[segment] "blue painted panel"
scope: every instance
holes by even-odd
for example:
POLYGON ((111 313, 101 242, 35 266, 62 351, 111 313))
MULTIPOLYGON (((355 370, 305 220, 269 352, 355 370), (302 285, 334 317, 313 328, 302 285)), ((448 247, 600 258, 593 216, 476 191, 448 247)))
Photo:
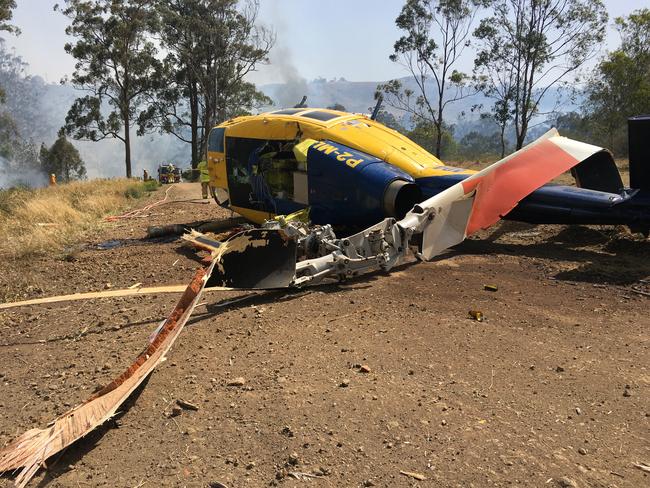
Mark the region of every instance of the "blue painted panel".
POLYGON ((452 174, 450 175, 425 177, 416 179, 416 183, 420 186, 424 200, 429 198, 465 179, 471 175, 461 174, 452 174))
POLYGON ((307 207, 307 205, 302 204, 286 199, 281 199, 275 198, 274 200, 277 211, 277 215, 286 215, 303 209, 307 207))
POLYGON ((383 197, 387 186, 393 181, 397 179, 413 182, 413 178, 403 171, 375 157, 340 144, 329 141, 322 141, 310 147, 307 157, 310 215, 312 222, 318 224, 357 225, 371 225, 384 218, 383 205, 383 197))

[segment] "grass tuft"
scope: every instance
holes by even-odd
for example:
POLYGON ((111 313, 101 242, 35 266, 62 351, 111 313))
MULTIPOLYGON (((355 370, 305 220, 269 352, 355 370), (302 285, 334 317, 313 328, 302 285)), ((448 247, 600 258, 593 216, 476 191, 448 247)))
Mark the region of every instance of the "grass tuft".
POLYGON ((99 228, 105 216, 117 213, 133 204, 133 200, 141 198, 157 188, 157 184, 152 185, 148 182, 136 182, 126 179, 114 179, 77 182, 38 189, 16 188, 0 190, 0 255, 16 258, 47 253, 52 251, 58 252, 76 242, 86 234, 99 228))

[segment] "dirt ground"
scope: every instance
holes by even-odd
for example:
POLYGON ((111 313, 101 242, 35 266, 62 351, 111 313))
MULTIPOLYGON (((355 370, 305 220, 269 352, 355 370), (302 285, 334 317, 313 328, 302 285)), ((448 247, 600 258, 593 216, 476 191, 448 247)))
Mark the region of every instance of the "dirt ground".
MULTIPOLYGON (((295 292, 209 292, 163 363, 117 417, 49 462, 29 486, 68 487, 242 486, 321 487, 462 487, 513 486, 650 487, 650 475, 632 465, 650 460, 650 241, 609 228, 524 225, 506 222, 466 242, 434 262, 409 264, 388 274, 376 273, 347 283, 326 285, 295 292), (178 398, 199 406, 174 418, 167 415, 178 398), (468 310, 481 310, 486 321, 470 320, 468 310), (243 386, 227 386, 236 378, 244 378, 243 386), (497 285, 498 291, 485 290, 484 285, 497 285), (402 472, 422 475, 422 481, 402 472)), ((28 428, 42 427, 118 374, 142 351, 151 332, 173 307, 177 295, 158 295, 23 307, 0 312, 0 446, 28 428)), ((144 240, 146 225, 224 218, 231 214, 213 204, 186 200, 200 196, 197 184, 181 184, 171 189, 170 198, 184 201, 158 207, 146 216, 109 224, 93 241, 60 255, 0 263, 0 299, 11 300, 125 286, 187 283, 202 258, 173 239, 144 240), (123 246, 98 246, 117 238, 123 246)), ((12 486, 11 476, 0 477, 0 487, 12 486)))

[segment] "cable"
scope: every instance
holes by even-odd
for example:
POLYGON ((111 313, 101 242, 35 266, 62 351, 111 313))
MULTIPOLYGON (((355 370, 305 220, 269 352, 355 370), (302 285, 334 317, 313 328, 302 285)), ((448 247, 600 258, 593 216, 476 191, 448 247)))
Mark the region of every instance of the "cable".
POLYGON ((140 209, 132 210, 121 215, 115 216, 111 216, 105 217, 104 221, 112 222, 116 221, 135 217, 144 212, 148 211, 157 206, 161 205, 166 202, 169 196, 170 191, 174 185, 170 185, 167 189, 165 193, 165 197, 161 200, 152 203, 140 209))

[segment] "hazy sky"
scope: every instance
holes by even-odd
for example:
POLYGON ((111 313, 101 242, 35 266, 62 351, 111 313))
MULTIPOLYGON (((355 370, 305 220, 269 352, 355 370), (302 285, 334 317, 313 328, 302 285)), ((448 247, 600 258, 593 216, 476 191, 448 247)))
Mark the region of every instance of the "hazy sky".
MULTIPOLYGON (((393 23, 404 1, 400 0, 261 0, 260 21, 275 28, 278 42, 271 55, 272 65, 261 67, 252 79, 257 82, 283 81, 288 76, 300 76, 310 80, 322 76, 328 79, 342 77, 354 81, 380 81, 405 75, 401 68, 388 60, 394 42, 400 35, 393 23)), ((4 35, 7 41, 30 66, 29 72, 43 77, 49 82, 57 82, 64 76, 71 73, 74 67, 74 60, 64 52, 63 46, 67 40, 64 30, 68 20, 52 8, 56 2, 49 0, 18 0, 13 21, 23 32, 17 37, 4 35)), ((627 14, 636 9, 650 6, 650 0, 605 0, 611 18, 627 14)), ((607 48, 615 48, 620 40, 610 24, 607 48)), ((465 69, 471 68, 471 60, 467 60, 465 69)))

